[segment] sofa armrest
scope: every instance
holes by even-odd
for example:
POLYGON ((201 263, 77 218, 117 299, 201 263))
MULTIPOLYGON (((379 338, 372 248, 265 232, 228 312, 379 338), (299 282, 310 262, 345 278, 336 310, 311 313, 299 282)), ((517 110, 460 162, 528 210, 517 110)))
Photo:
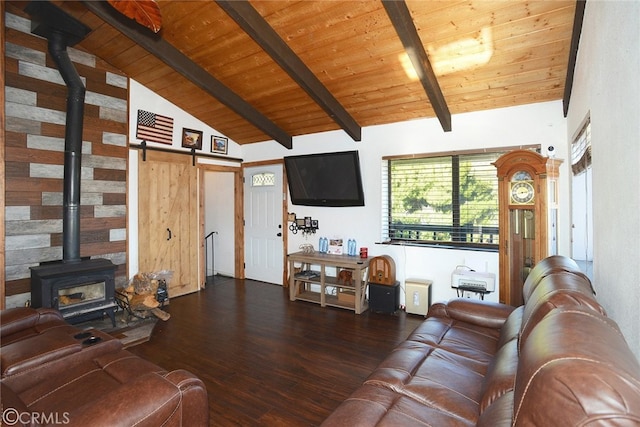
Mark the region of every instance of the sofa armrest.
POLYGON ((183 425, 188 426, 195 426, 200 425, 209 426, 208 397, 205 385, 200 379, 190 372, 182 369, 179 369, 168 373, 163 377, 180 389, 183 397, 182 408, 182 413, 183 425))
POLYGON ((67 412, 68 426, 97 426, 134 425, 140 427, 166 425, 200 426, 204 427, 209 425, 208 399, 205 386, 201 381, 185 370, 183 373, 169 373, 164 376, 158 373, 148 373, 136 378, 105 394, 92 403, 67 412))
POLYGON ((443 317, 474 324, 480 326, 498 329, 502 327, 507 318, 516 307, 499 303, 463 298, 457 298, 444 303, 435 303, 430 308, 427 317, 443 317))

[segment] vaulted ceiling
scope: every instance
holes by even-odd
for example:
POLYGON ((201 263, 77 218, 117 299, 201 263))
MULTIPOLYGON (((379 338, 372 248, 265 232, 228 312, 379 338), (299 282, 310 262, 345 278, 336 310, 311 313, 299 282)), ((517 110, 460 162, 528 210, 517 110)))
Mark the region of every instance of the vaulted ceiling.
POLYGON ((461 113, 563 99, 571 52, 576 1, 463 0, 349 1, 212 1, 157 1, 161 14, 161 29, 157 34, 116 11, 106 2, 52 1, 93 30, 79 45, 241 145, 274 139, 289 147, 294 136, 342 128, 353 140, 359 140, 361 127, 427 117, 438 117, 444 132, 456 127, 450 116, 461 113))

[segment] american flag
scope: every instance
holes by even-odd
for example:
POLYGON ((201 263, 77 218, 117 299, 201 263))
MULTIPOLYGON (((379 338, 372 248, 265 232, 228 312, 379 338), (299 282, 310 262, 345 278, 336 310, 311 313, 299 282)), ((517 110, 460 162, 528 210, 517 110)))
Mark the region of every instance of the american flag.
POLYGON ((172 144, 173 130, 173 118, 163 116, 142 110, 138 110, 137 131, 136 138, 148 141, 158 142, 168 144, 172 144))

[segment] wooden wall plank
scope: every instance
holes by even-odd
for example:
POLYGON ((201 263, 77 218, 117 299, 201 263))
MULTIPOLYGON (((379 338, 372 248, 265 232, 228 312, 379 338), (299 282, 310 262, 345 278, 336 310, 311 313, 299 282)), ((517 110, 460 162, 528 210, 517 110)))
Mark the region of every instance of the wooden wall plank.
MULTIPOLYGON (((6 127, 5 120, 5 71, 0 74, 0 127, 3 131, 0 131, 0 194, 5 194, 5 131, 6 127)), ((5 70, 5 22, 5 12, 4 1, 0 5, 0 64, 2 69, 5 70)), ((5 296, 6 292, 5 279, 5 250, 1 250, 0 255, 0 310, 5 308, 5 296)), ((4 225, 5 219, 5 197, 2 197, 2 201, 0 201, 0 223, 4 225)), ((0 247, 5 248, 5 229, 3 225, 0 230, 0 247)))
MULTIPOLYGON (((3 184, 8 189, 4 191, 3 204, 10 213, 10 218, 3 218, 3 231, 12 236, 11 243, 3 252, 5 279, 9 291, 5 296, 11 299, 29 291, 24 284, 29 281, 29 267, 45 261, 53 261, 61 258, 62 232, 62 206, 64 146, 67 88, 47 51, 47 41, 31 34, 27 17, 15 2, 3 3, 7 8, 7 15, 12 23, 9 27, 2 26, 6 43, 2 43, 4 61, 11 64, 3 74, 3 107, 7 111, 2 116, 6 121, 2 131, 3 145, 3 184), (38 247, 33 246, 34 239, 39 240, 38 247)), ((83 166, 85 173, 81 187, 81 256, 109 256, 118 266, 117 283, 126 283, 126 201, 127 127, 128 115, 126 78, 111 65, 99 60, 79 47, 73 47, 69 53, 77 70, 86 83, 87 89, 83 123, 83 166)))

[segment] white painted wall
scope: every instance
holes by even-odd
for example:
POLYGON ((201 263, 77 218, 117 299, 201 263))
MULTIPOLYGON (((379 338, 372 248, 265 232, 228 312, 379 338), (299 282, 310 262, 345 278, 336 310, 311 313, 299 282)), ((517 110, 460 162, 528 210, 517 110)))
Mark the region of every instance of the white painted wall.
POLYGON ((575 78, 567 121, 567 136, 572 137, 578 130, 585 117, 591 116, 593 175, 594 239, 594 283, 599 299, 611 317, 617 322, 636 356, 640 357, 640 125, 640 1, 587 1, 578 55, 575 78))
MULTIPOLYGON (((181 151, 190 151, 181 147, 181 135, 183 127, 203 131, 203 153, 210 153, 211 143, 211 136, 226 136, 195 118, 183 110, 148 89, 134 80, 130 79, 129 112, 129 143, 134 144, 139 144, 143 141, 136 138, 136 132, 137 114, 140 109, 173 118, 174 122, 173 145, 150 142, 146 145, 181 151)), ((129 150, 128 179, 129 186, 128 191, 128 258, 129 276, 131 277, 139 271, 138 256, 138 149, 129 150)), ((209 164, 218 164, 228 166, 240 167, 240 163, 216 159, 198 158, 198 163, 209 164)), ((240 158, 242 153, 239 145, 232 140, 229 140, 227 156, 231 158, 240 158)))
MULTIPOLYGON (((567 159, 568 151, 566 124, 562 112, 561 102, 550 102, 510 108, 456 115, 452 117, 453 132, 444 133, 437 119, 426 119, 362 128, 362 142, 355 142, 342 131, 338 131, 295 137, 292 151, 288 150, 273 141, 243 146, 243 158, 247 161, 275 159, 288 155, 359 149, 366 206, 339 208, 296 206, 289 204, 289 212, 295 212, 298 217, 310 216, 319 220, 319 232, 311 237, 289 234, 289 252, 296 251, 301 243, 311 243, 317 248, 318 236, 355 238, 359 246, 367 246, 371 256, 386 254, 392 256, 396 264, 397 279, 403 283, 405 278, 423 278, 433 280, 432 300, 442 300, 457 296, 450 286, 450 275, 457 265, 465 264, 479 271, 487 271, 498 275, 498 254, 486 252, 385 245, 379 244, 381 237, 381 157, 389 155, 436 152, 492 147, 540 144, 544 148, 555 145, 558 159, 567 159)), ((559 253, 570 254, 569 229, 570 220, 568 205, 569 195, 568 162, 564 162, 560 172, 560 230, 568 231, 559 237, 559 253)), ((498 301, 497 292, 486 297, 487 300, 498 301)))

